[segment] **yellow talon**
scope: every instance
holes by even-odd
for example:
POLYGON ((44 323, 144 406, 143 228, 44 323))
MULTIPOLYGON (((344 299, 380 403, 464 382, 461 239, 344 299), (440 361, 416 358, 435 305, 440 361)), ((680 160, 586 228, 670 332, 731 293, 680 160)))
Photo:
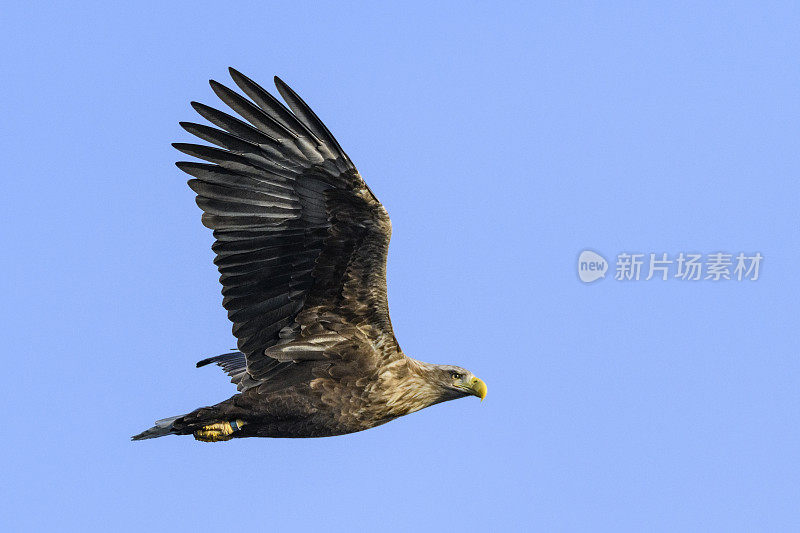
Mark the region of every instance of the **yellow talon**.
POLYGON ((194 432, 194 439, 205 442, 211 442, 226 441, 232 438, 233 433, 241 429, 247 422, 238 419, 233 422, 224 422, 208 425, 194 432))

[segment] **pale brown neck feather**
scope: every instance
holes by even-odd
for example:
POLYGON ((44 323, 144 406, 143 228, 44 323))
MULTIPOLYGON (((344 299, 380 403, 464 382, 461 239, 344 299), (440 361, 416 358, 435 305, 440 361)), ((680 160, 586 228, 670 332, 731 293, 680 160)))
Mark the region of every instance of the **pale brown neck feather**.
POLYGON ((436 365, 406 358, 390 366, 381 377, 380 381, 385 383, 386 387, 382 387, 386 396, 383 415, 390 418, 394 418, 408 414, 442 401, 446 399, 442 395, 442 390, 435 382, 427 377, 435 371, 436 365))

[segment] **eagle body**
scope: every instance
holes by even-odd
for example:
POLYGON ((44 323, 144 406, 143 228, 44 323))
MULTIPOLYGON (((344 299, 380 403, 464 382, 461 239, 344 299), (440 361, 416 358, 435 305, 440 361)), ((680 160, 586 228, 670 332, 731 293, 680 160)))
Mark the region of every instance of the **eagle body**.
POLYGON ((178 432, 188 432, 209 420, 240 419, 249 422, 234 437, 320 437, 341 435, 366 430, 446 399, 441 396, 435 387, 430 387, 413 362, 398 361, 392 368, 374 369, 357 379, 337 379, 326 376, 324 371, 317 373, 320 377, 273 392, 260 392, 256 389, 250 389, 212 407, 202 408, 181 418, 172 428, 178 432))
POLYGON ((395 338, 389 315, 386 286, 386 262, 392 229, 390 217, 326 127, 294 91, 276 77, 276 85, 288 108, 253 81, 232 68, 231 77, 249 99, 212 80, 211 85, 216 94, 244 120, 193 101, 192 106, 214 126, 183 122, 182 128, 217 147, 183 143, 173 144, 179 151, 206 162, 177 162, 179 168, 193 177, 188 182, 203 213, 202 224, 213 230, 215 259, 223 289, 223 304, 232 323, 239 351, 202 360, 197 367, 215 363, 228 373, 239 392, 221 403, 156 422, 155 426, 132 438, 138 440, 173 434, 193 434, 197 439, 212 441, 246 437, 316 437, 340 435, 365 430, 437 403, 470 395, 485 397, 486 384, 461 367, 425 363, 405 356, 395 338))

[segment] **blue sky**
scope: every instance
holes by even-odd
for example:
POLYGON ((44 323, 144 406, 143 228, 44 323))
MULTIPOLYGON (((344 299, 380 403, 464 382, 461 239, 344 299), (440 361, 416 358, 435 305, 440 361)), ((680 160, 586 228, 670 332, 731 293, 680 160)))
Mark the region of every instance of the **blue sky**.
POLYGON ((798 530, 800 472, 800 343, 797 326, 800 87, 800 12, 793 3, 709 4, 574 3, 569 5, 408 3, 396 8, 354 3, 319 5, 199 2, 127 7, 108 3, 4 8, 2 109, 3 119, 2 271, 3 399, 3 518, 8 530, 166 529, 385 530, 701 531, 798 530), (173 437, 132 444, 128 437, 161 418, 226 399, 235 390, 217 368, 194 369, 195 361, 234 347, 212 260, 211 241, 169 143, 190 140, 177 121, 196 119, 189 100, 218 105, 206 79, 226 81, 229 64, 267 86, 275 73, 292 85, 322 117, 392 215, 394 231, 388 266, 391 315, 400 344, 415 359, 466 366, 488 383, 489 398, 445 403, 366 432, 337 438, 304 440, 249 439, 214 445, 173 437), (575 260, 583 249, 596 250, 612 261, 618 252, 759 252, 765 257, 758 282, 578 281, 575 260))

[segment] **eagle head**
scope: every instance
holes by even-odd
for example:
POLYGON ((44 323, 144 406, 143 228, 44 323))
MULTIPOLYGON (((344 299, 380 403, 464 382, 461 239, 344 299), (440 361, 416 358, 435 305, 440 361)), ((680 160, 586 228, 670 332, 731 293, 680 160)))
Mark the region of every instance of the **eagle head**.
POLYGON ((446 399, 454 399, 471 395, 479 397, 481 401, 486 397, 487 391, 487 387, 484 382, 469 371, 461 367, 450 365, 436 365, 435 371, 431 373, 431 377, 443 391, 446 399))

